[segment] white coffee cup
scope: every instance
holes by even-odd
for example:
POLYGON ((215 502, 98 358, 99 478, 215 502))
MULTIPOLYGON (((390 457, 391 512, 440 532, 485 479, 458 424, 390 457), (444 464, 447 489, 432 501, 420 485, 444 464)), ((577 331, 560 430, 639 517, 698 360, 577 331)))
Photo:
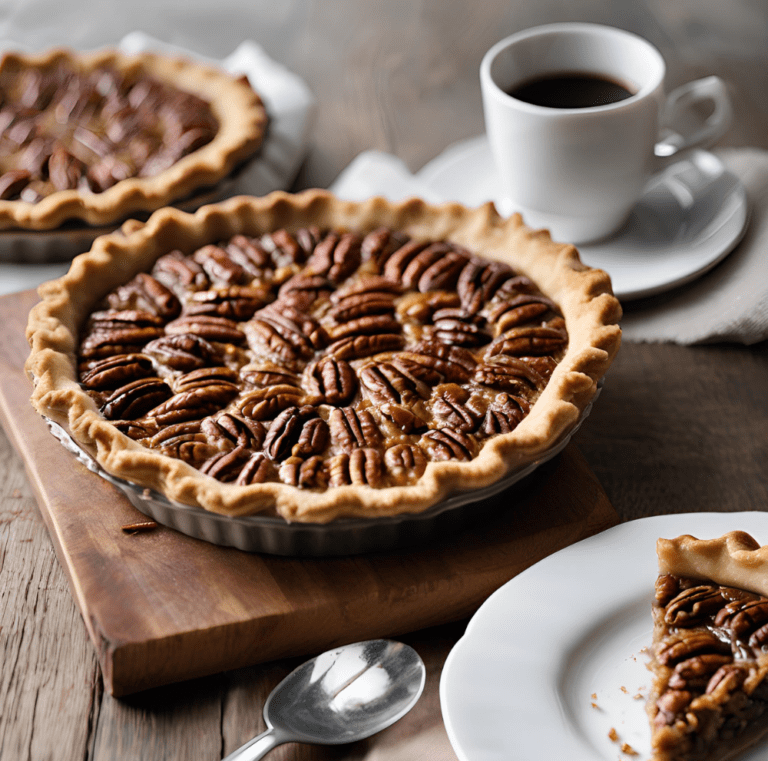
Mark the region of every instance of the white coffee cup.
POLYGON ((731 120, 731 107, 724 82, 713 76, 687 84, 664 97, 665 62, 657 49, 646 40, 624 30, 588 23, 558 23, 525 30, 500 41, 487 52, 479 69, 487 135, 505 196, 504 211, 519 211, 529 226, 549 228, 554 239, 581 244, 610 236, 620 228, 636 204, 649 177, 680 151, 710 144, 724 133, 731 120), (508 94, 515 87, 538 78, 566 73, 589 74, 624 83, 633 94, 618 102, 579 108, 561 108, 531 104, 508 94), (687 118, 704 99, 713 102, 712 112, 704 121, 687 118), (662 125, 695 122, 696 127, 676 131, 662 125))

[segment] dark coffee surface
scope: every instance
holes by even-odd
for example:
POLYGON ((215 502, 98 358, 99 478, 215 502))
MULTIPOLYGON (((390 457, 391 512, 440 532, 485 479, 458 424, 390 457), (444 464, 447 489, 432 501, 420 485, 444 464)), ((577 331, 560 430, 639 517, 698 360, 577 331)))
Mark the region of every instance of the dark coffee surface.
POLYGON ((584 108, 611 104, 630 97, 635 93, 626 86, 614 80, 588 73, 565 73, 563 74, 549 74, 527 80, 511 88, 507 93, 516 99, 535 105, 553 108, 584 108))

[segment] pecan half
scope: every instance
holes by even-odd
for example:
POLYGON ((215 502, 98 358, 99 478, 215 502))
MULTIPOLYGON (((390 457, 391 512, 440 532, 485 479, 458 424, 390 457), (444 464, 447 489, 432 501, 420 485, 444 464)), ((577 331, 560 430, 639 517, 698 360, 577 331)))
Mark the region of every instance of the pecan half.
POLYGON ((306 264, 306 270, 314 274, 326 277, 332 282, 337 283, 342 281, 352 274, 359 266, 361 262, 361 239, 353 233, 341 233, 329 232, 315 247, 313 252, 306 264))
POLYGON ((301 380, 300 376, 277 364, 267 361, 247 365, 241 368, 240 372, 240 376, 243 381, 251 386, 263 388, 272 386, 285 385, 295 386, 297 388, 301 386, 301 380))
POLYGON ((493 323, 496 336, 510 329, 532 321, 544 315, 548 312, 557 312, 557 308, 551 300, 541 295, 529 294, 520 294, 500 304, 493 309, 488 317, 489 322, 493 323))
POLYGON ((132 353, 145 344, 163 334, 162 319, 148 312, 133 310, 110 311, 93 314, 87 325, 79 350, 81 356, 88 359, 101 358, 118 354, 132 353))
POLYGON ((205 367, 193 370, 178 377, 173 383, 174 391, 180 393, 208 386, 216 386, 221 388, 221 394, 229 396, 231 401, 239 392, 237 384, 238 374, 230 368, 219 366, 217 367, 205 367))
POLYGON ((372 291, 352 294, 336 301, 335 305, 328 311, 328 315, 337 323, 345 323, 373 315, 393 315, 395 294, 385 291, 372 291))
POLYGON ((400 280, 407 289, 415 289, 421 278, 431 266, 444 259, 451 250, 450 246, 443 242, 436 242, 427 246, 412 258, 402 272, 402 276, 400 280))
POLYGON ((209 281, 207 276, 200 265, 191 258, 186 256, 180 250, 176 250, 159 258, 152 269, 152 274, 156 279, 172 289, 182 291, 189 289, 193 290, 206 289, 209 285, 209 281))
POLYGON ((674 723, 676 717, 684 711, 690 703, 693 696, 691 692, 684 690, 667 690, 657 699, 656 706, 658 711, 654 719, 654 725, 659 726, 670 725, 674 723))
POLYGON ((460 383, 468 381, 475 369, 477 362, 473 355, 467 349, 457 346, 449 346, 438 341, 423 341, 416 345, 412 351, 405 351, 399 355, 398 360, 404 360, 408 362, 411 369, 415 366, 422 366, 427 372, 434 371, 447 381, 460 383))
POLYGON ((271 459, 277 461, 282 460, 291 455, 294 445, 298 443, 303 428, 307 421, 317 416, 317 412, 314 407, 308 406, 301 407, 290 407, 283 410, 273 422, 264 441, 264 451, 271 459))
POLYGON ((422 272, 416 285, 418 290, 423 293, 431 291, 453 291, 456 287, 459 275, 467 263, 469 257, 453 248, 443 256, 435 261, 422 272))
POLYGON ((233 235, 224 247, 227 254, 231 260, 241 267, 253 277, 257 277, 272 266, 271 257, 258 240, 246 236, 242 234, 233 235))
POLYGON ((169 425, 175 423, 194 420, 199 420, 215 413, 227 405, 234 395, 231 386, 227 384, 216 383, 193 388, 176 394, 146 414, 155 419, 161 425, 169 425))
POLYGON ((204 315, 183 315, 166 325, 166 334, 171 335, 176 335, 192 333, 210 342, 228 343, 238 345, 245 342, 246 337, 234 321, 226 318, 202 314, 204 315))
POLYGON ((399 232, 393 231, 385 227, 380 227, 365 236, 361 244, 361 252, 363 261, 373 260, 380 269, 390 256, 405 244, 408 240, 407 236, 399 232))
POLYGON ((474 374, 473 378, 476 383, 492 388, 515 392, 523 392, 529 389, 543 389, 546 384, 546 379, 533 369, 530 364, 519 358, 502 354, 498 354, 477 367, 474 374))
POLYGON ((308 390, 319 398, 319 403, 324 403, 336 406, 343 406, 350 403, 358 391, 358 382, 354 370, 345 360, 331 356, 322 358, 308 367, 306 373, 308 390))
POLYGON ((326 345, 328 338, 324 330, 317 321, 303 314, 291 306, 278 302, 278 306, 270 305, 257 312, 245 328, 249 345, 255 352, 266 351, 285 360, 308 359, 312 357, 316 349, 321 348, 326 345))
POLYGON ((273 480, 275 472, 275 467, 271 460, 262 452, 258 452, 251 455, 241 470, 235 481, 236 485, 248 485, 262 483, 273 480))
POLYGON ((394 424, 399 430, 406 434, 421 431, 427 429, 427 422, 411 410, 399 404, 391 403, 384 403, 378 409, 379 413, 387 420, 394 424))
POLYGON ((300 434, 298 440, 291 450, 292 455, 304 458, 320 454, 326 447, 330 437, 328 424, 324 419, 317 417, 309 420, 304 424, 300 434))
POLYGON ((498 395, 486 412, 479 430, 487 436, 503 433, 508 433, 515 429, 530 410, 530 404, 523 398, 504 393, 498 395))
POLYGON ((281 463, 279 471, 280 480, 285 483, 302 488, 321 488, 327 485, 327 477, 325 469, 325 464, 322 458, 318 456, 312 456, 305 460, 300 457, 291 456, 281 463))
POLYGON ((562 328, 551 326, 528 326, 514 328, 503 333, 493 341, 488 351, 488 355, 504 354, 512 356, 528 354, 535 355, 554 353, 564 348, 568 340, 567 332, 562 328))
POLYGON ((448 384, 440 389, 432 404, 432 410, 435 417, 454 431, 465 433, 473 432, 478 428, 482 415, 482 411, 473 406, 469 390, 456 384, 448 384))
POLYGON ((409 406, 415 403, 420 399, 428 399, 431 393, 431 386, 421 380, 409 371, 407 365, 403 363, 392 363, 384 362, 368 365, 359 371, 360 382, 365 395, 377 404, 392 403, 409 406))
POLYGON ((110 308, 116 310, 136 310, 153 313, 166 320, 171 320, 177 317, 181 311, 181 304, 175 293, 149 274, 139 272, 131 281, 111 292, 108 297, 110 308))
POLYGON ((433 460, 448 460, 453 459, 465 461, 472 459, 476 447, 473 439, 467 434, 449 429, 431 430, 423 435, 421 441, 422 445, 433 460))
POLYGON ((398 334, 401 330, 401 325, 395 317, 389 314, 369 314, 329 328, 329 336, 333 342, 349 336, 391 334, 398 334))
POLYGON ((327 278, 319 276, 310 276, 303 273, 291 277, 281 285, 278 294, 278 301, 289 305, 301 311, 306 311, 316 302, 331 293, 333 289, 333 285, 327 278))
POLYGON ((236 321, 247 321, 260 309, 273 299, 268 288, 261 286, 240 286, 236 285, 213 290, 199 291, 193 293, 184 309, 185 314, 198 315, 214 315, 236 321))
POLYGON ((383 477, 383 462, 381 453, 378 449, 363 447, 365 448, 356 449, 350 453, 348 466, 349 470, 349 477, 352 484, 357 485, 367 485, 375 488, 380 485, 383 477))
POLYGON ((214 416, 206 418, 200 423, 200 429, 207 441, 221 449, 227 450, 236 447, 254 450, 260 448, 266 435, 266 430, 263 424, 259 421, 229 412, 223 412, 214 416))
POLYGON ((108 419, 118 419, 127 420, 139 418, 171 397, 173 392, 167 384, 159 378, 152 377, 138 379, 118 388, 106 400, 100 412, 108 419))
POLYGON ((120 354, 115 356, 96 361, 86 371, 81 373, 81 382, 86 388, 100 390, 118 388, 133 380, 154 376, 155 372, 150 358, 143 354, 120 354))
POLYGON ((460 297, 462 305, 468 312, 478 312, 486 301, 490 301, 505 282, 514 276, 514 271, 507 265, 497 262, 486 263, 471 259, 463 268, 458 279, 456 289, 460 297))
POLYGON ((725 605, 726 601, 722 595, 718 586, 714 585, 699 585, 680 592, 667 606, 664 617, 667 623, 675 627, 686 628, 700 624, 706 618, 712 616, 725 605))
POLYGON ((430 244, 427 243, 410 240, 403 245, 391 254, 387 258, 383 265, 382 273, 385 278, 397 282, 402 282, 403 274, 410 261, 414 258, 430 244))
POLYGON ((300 389, 291 385, 278 385, 261 389, 247 395, 238 403, 241 413, 250 419, 259 420, 272 420, 281 412, 290 407, 298 406, 304 392, 300 389))
POLYGON ((427 459, 423 451, 417 446, 406 444, 398 444, 387 449, 384 456, 384 461, 388 470, 399 482, 403 483, 421 476, 427 467, 427 459))
POLYGON ((202 473, 223 482, 231 482, 236 480, 252 453, 247 448, 238 446, 228 451, 220 452, 207 459, 199 468, 202 473))
POLYGON ((376 447, 382 443, 383 437, 371 413, 367 410, 357 410, 352 407, 341 408, 337 407, 331 410, 329 417, 329 424, 333 441, 345 452, 349 453, 357 449, 365 447, 376 447))
POLYGON ((711 653, 692 657, 680 662, 676 665, 668 683, 672 689, 688 689, 703 692, 713 674, 722 666, 730 663, 732 659, 730 654, 717 654, 711 653))
POLYGON ((661 664, 672 667, 681 661, 696 655, 708 653, 731 653, 730 645, 718 639, 716 635, 706 630, 684 631, 676 635, 669 637, 659 645, 656 655, 657 659, 661 664))
POLYGON ((231 284, 244 284, 252 279, 249 273, 245 268, 233 260, 225 249, 213 244, 209 244, 197 249, 192 256, 192 260, 199 264, 212 283, 231 284))
POLYGON ((188 332, 174 335, 164 336, 149 342, 144 348, 142 352, 152 357, 158 362, 175 370, 187 372, 213 364, 217 365, 221 364, 222 358, 217 348, 212 344, 200 336, 188 332))
POLYGON ((401 349, 405 344, 405 340, 402 335, 392 333, 388 334, 360 335, 348 336, 335 341, 328 346, 327 354, 338 358, 350 361, 375 355, 381 353, 401 349))

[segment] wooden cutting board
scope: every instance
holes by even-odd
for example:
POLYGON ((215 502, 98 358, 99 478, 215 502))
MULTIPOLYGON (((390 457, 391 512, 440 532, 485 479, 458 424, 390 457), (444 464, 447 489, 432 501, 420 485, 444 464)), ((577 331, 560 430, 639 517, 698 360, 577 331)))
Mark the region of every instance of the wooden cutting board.
POLYGON ((500 585, 548 554, 617 523, 619 519, 594 475, 573 445, 533 476, 510 508, 496 512, 492 520, 444 538, 425 548, 338 558, 304 559, 252 554, 199 541, 163 527, 145 533, 127 534, 121 528, 144 517, 107 481, 90 472, 56 441, 28 401, 31 388, 22 368, 28 352, 24 336, 27 314, 38 298, 32 291, 0 297, 0 420, 24 462, 43 517, 100 660, 106 689, 117 696, 164 684, 279 658, 319 652, 341 643, 392 636, 467 617, 500 585))

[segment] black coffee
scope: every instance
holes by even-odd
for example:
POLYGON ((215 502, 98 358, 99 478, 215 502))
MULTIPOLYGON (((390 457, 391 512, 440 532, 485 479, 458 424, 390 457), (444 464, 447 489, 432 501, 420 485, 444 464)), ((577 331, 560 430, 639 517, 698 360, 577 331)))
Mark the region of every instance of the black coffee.
POLYGON ((524 81, 508 90, 508 94, 517 99, 535 105, 553 108, 583 108, 611 104, 630 97, 635 93, 623 84, 603 76, 585 73, 563 73, 561 74, 549 74, 524 81))

